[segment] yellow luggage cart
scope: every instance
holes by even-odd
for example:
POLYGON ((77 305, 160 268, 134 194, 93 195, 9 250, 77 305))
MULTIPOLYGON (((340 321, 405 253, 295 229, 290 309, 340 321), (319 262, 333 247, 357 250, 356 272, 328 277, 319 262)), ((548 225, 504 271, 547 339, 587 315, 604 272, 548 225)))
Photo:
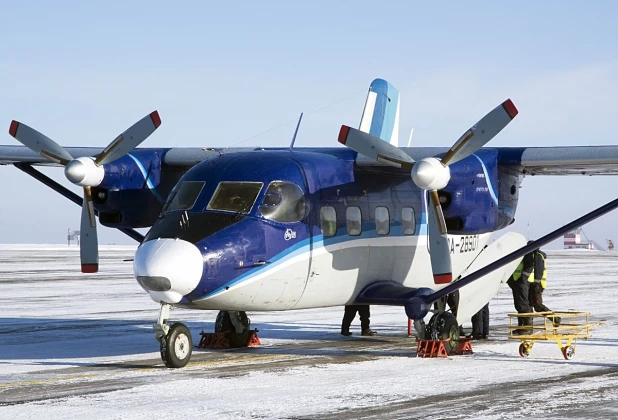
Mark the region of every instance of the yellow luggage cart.
POLYGON ((517 314, 508 314, 509 318, 509 339, 522 341, 519 347, 519 353, 521 357, 525 357, 529 356, 533 346, 536 341, 546 341, 555 340, 559 347, 563 356, 566 360, 570 360, 574 356, 576 344, 578 338, 588 339, 591 335, 590 330, 602 323, 602 321, 590 322, 590 313, 586 312, 566 311, 562 312, 558 311, 550 312, 525 313, 517 314), (532 324, 524 326, 518 326, 518 317, 530 318, 532 324))

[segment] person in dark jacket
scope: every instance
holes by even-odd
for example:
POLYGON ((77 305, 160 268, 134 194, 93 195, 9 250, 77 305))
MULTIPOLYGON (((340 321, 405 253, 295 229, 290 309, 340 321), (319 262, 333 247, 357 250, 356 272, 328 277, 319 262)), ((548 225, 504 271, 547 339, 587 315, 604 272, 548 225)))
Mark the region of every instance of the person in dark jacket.
MULTIPOLYGON (((529 290, 529 305, 537 312, 552 312, 543 302, 543 292, 546 287, 546 280, 547 276, 546 263, 545 263, 547 255, 540 249, 534 252, 534 274, 530 283, 529 290)), ((557 316, 553 317, 553 322, 556 327, 561 323, 561 318, 557 316)))
MULTIPOLYGON (((515 308, 518 313, 531 313, 533 310, 529 301, 530 281, 532 278, 534 270, 534 250, 524 256, 522 260, 508 280, 507 283, 512 290, 515 308)), ((518 326, 521 327, 512 332, 515 334, 527 334, 531 333, 532 317, 518 317, 518 326)), ((527 243, 530 244, 532 240, 527 243)))
POLYGON ((341 334, 345 336, 349 336, 353 334, 349 330, 353 320, 358 312, 360 318, 361 324, 361 336, 373 336, 377 335, 377 332, 370 330, 370 309, 369 305, 346 305, 344 315, 342 322, 341 330, 341 334))

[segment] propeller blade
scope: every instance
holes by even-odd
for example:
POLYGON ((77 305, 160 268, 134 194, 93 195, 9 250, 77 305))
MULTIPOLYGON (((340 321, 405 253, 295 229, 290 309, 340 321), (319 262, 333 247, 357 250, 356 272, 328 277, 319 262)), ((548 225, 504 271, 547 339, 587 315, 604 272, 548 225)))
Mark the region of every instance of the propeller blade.
POLYGON ((356 129, 352 128, 348 126, 342 125, 339 135, 338 141, 342 144, 362 155, 374 160, 407 170, 411 170, 415 161, 407 154, 397 147, 377 137, 356 129))
POLYGON ((44 157, 53 162, 62 164, 64 166, 74 158, 61 146, 46 136, 26 125, 14 120, 10 123, 9 134, 24 145, 43 157, 44 157))
POLYGON ((428 239, 430 246, 430 254, 433 276, 435 284, 446 284, 452 282, 452 271, 451 258, 446 226, 444 217, 439 199, 438 191, 430 191, 431 205, 431 209, 428 221, 428 239))
POLYGON ((495 108, 474 125, 474 126, 464 133, 459 139, 451 148, 442 159, 443 165, 449 165, 468 157, 486 144, 514 119, 518 112, 512 100, 508 99, 504 102, 495 108))
POLYGON ((103 165, 119 158, 130 152, 150 136, 161 124, 161 120, 157 111, 153 111, 151 114, 147 115, 121 134, 105 148, 105 149, 95 160, 95 165, 103 165))
POLYGON ((84 273, 94 273, 98 271, 98 243, 96 222, 92 198, 91 187, 84 187, 84 197, 82 206, 80 240, 80 248, 81 270, 84 273))

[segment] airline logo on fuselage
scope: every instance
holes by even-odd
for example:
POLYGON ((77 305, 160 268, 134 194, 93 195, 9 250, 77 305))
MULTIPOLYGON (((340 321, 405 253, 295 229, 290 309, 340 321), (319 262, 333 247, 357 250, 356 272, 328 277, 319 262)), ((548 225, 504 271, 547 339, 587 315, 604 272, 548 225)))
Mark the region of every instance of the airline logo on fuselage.
POLYGON ((296 238, 296 232, 293 230, 288 228, 285 232, 284 237, 285 240, 288 241, 296 238))

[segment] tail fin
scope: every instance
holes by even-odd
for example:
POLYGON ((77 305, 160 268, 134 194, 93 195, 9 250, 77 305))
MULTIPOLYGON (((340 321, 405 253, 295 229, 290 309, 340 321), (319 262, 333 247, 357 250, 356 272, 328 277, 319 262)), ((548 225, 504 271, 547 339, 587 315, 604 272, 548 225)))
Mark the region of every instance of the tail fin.
POLYGON ((396 88, 386 81, 382 79, 374 79, 370 86, 359 128, 362 131, 377 137, 397 147, 398 147, 399 122, 399 92, 396 88))

